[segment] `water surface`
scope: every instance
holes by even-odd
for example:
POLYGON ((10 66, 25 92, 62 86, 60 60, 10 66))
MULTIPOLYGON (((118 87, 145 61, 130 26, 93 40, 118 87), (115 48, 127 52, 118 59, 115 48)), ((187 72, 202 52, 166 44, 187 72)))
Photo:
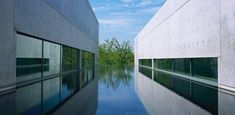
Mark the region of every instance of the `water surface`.
POLYGON ((136 94, 135 89, 135 84, 134 71, 133 67, 129 67, 127 66, 123 67, 107 66, 103 66, 99 68, 99 72, 98 101, 98 106, 96 114, 99 115, 146 115, 148 114, 143 105, 136 94))

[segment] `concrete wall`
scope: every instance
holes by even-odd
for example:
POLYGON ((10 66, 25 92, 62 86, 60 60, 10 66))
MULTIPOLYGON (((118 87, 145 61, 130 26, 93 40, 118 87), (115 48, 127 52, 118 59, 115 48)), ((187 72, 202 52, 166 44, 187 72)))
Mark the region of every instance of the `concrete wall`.
POLYGON ((136 45, 138 49, 137 57, 142 58, 170 58, 203 57, 215 57, 219 56, 220 52, 219 47, 220 49, 220 38, 219 17, 220 19, 219 12, 219 1, 217 0, 167 0, 163 7, 159 10, 153 18, 139 34, 136 38, 136 45))
POLYGON ((96 54, 96 61, 98 57, 98 44, 99 24, 87 0, 29 0, 2 0, 0 6, 0 41, 1 39, 0 46, 0 91, 5 89, 14 87, 16 76, 16 33, 18 32, 34 36, 52 42, 69 46, 91 52, 96 54), (7 87, 10 85, 12 87, 7 87))
POLYGON ((234 14, 235 10, 234 6, 235 2, 234 0, 179 0, 167 0, 165 4, 160 9, 150 21, 137 36, 135 40, 135 44, 136 64, 138 59, 143 58, 172 58, 205 57, 218 57, 218 82, 219 86, 231 90, 235 90, 235 57, 234 59, 235 53, 235 36, 235 16, 234 14))
POLYGON ((220 8, 221 6, 220 14, 221 26, 220 30, 221 34, 221 55, 219 59, 219 86, 223 88, 235 91, 235 6, 235 1, 233 0, 220 0, 220 8))
POLYGON ((16 65, 15 58, 15 45, 14 30, 13 26, 14 22, 14 0, 1 0, 0 9, 0 50, 0 91, 5 89, 7 86, 12 85, 15 83, 16 70, 15 65, 16 65))

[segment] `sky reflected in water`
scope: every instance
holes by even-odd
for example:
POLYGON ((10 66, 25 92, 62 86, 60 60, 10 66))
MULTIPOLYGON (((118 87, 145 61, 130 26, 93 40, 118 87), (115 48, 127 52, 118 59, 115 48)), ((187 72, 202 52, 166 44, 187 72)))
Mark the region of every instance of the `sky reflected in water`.
POLYGON ((140 101, 138 97, 135 92, 134 76, 133 71, 133 67, 111 67, 103 66, 99 68, 99 87, 98 102, 97 115, 147 115, 147 113, 143 105, 140 101))

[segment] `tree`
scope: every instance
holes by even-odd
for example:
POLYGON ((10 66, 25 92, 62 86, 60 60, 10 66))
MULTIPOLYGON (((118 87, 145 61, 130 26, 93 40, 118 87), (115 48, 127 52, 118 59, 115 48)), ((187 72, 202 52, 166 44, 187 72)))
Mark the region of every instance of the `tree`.
POLYGON ((111 38, 113 39, 106 39, 104 43, 100 44, 99 49, 99 63, 102 65, 132 65, 134 62, 134 58, 133 49, 130 43, 130 41, 123 41, 122 43, 118 43, 120 42, 115 38, 111 38))

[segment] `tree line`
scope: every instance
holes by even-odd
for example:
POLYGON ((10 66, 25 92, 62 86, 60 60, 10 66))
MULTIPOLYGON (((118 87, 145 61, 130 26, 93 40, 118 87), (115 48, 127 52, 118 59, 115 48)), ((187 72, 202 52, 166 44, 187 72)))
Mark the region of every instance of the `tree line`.
POLYGON ((130 41, 124 41, 121 43, 115 38, 105 40, 102 44, 99 45, 99 64, 102 65, 133 65, 134 61, 133 47, 131 45, 130 41))

